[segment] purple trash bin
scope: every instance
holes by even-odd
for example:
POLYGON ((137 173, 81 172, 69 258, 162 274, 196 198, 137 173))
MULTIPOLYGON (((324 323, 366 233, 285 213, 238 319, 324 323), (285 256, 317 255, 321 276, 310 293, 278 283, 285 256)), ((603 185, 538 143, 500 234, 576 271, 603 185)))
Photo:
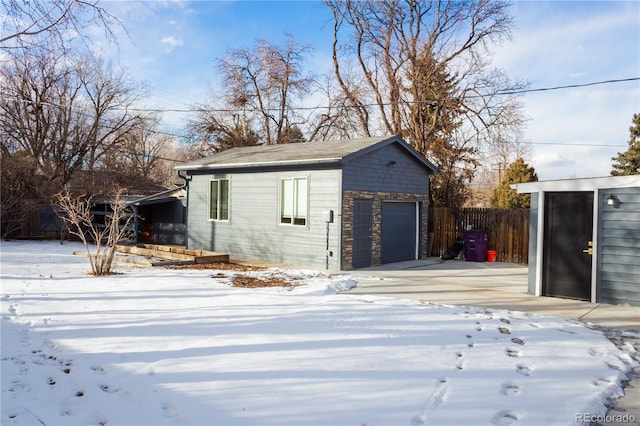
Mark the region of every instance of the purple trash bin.
POLYGON ((487 233, 480 231, 469 231, 464 233, 464 241, 465 257, 467 261, 481 262, 485 262, 487 259, 488 237, 487 233))

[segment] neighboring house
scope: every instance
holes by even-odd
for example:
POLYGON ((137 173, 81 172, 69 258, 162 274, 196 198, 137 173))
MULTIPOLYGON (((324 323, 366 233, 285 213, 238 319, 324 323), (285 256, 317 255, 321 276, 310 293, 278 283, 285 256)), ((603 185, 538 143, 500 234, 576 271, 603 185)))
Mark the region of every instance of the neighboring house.
POLYGON ((519 193, 531 193, 531 228, 529 246, 529 293, 539 296, 556 296, 602 303, 640 305, 640 175, 628 176, 578 179, 523 183, 511 185, 519 193))
POLYGON ((129 202, 136 213, 135 225, 137 238, 136 242, 166 245, 186 245, 186 191, 184 186, 178 187, 149 196, 135 198, 129 202))
MULTIPOLYGON (((186 245, 186 193, 184 185, 174 188, 149 195, 122 195, 123 200, 130 206, 133 217, 130 226, 132 233, 132 243, 147 243, 169 245, 186 245)), ((111 205, 114 201, 114 197, 95 197, 93 201, 91 212, 93 216, 93 222, 98 227, 103 227, 112 211, 111 205)))
POLYGON ((426 257, 429 192, 429 176, 438 170, 398 136, 374 138, 234 148, 175 169, 186 172, 188 180, 187 245, 189 249, 202 249, 227 253, 234 257, 286 264, 331 269, 350 269, 426 257))

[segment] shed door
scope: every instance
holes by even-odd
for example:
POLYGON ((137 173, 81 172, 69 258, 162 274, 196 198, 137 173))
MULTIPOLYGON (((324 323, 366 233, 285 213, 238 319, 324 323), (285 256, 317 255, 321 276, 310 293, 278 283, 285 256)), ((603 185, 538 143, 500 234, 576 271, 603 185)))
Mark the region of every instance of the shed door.
POLYGON ((418 205, 416 202, 382 202, 382 209, 381 236, 381 264, 410 260, 415 260, 417 257, 417 246, 418 236, 417 215, 418 205))
POLYGON ((353 268, 359 268, 371 266, 372 262, 372 200, 354 199, 353 216, 353 239, 352 262, 353 268))
POLYGON ((545 193, 545 204, 543 262, 543 273, 542 294, 546 296, 555 296, 586 300, 591 300, 592 255, 582 250, 588 250, 593 234, 593 192, 562 192, 562 193, 545 193))

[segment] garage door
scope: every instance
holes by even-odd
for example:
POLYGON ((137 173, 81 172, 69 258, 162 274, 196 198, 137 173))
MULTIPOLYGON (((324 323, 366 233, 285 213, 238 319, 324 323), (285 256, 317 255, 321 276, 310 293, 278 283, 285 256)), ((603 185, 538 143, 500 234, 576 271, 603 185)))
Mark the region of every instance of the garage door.
POLYGON ((409 260, 415 260, 417 257, 417 203, 413 202, 382 202, 382 209, 381 236, 381 263, 388 263, 409 260))

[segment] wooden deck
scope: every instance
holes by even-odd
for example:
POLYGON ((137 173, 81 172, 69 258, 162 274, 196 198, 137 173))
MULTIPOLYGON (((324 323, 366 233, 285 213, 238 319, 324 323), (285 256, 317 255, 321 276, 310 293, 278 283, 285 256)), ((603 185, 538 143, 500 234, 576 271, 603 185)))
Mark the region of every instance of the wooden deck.
POLYGON ((199 250, 188 250, 183 247, 177 246, 170 246, 147 244, 140 244, 133 246, 117 245, 118 252, 130 254, 152 259, 159 259, 157 262, 151 262, 151 266, 156 266, 174 264, 192 264, 215 263, 229 263, 229 256, 228 254, 199 250))
MULTIPOLYGON (((116 251, 130 256, 115 256, 113 261, 136 264, 143 266, 168 266, 192 264, 217 263, 229 263, 229 255, 221 253, 198 250, 188 250, 183 247, 177 246, 168 246, 148 244, 139 244, 135 246, 119 245, 116 246, 116 251)), ((74 252, 73 255, 79 255, 86 256, 87 252, 74 252)))

